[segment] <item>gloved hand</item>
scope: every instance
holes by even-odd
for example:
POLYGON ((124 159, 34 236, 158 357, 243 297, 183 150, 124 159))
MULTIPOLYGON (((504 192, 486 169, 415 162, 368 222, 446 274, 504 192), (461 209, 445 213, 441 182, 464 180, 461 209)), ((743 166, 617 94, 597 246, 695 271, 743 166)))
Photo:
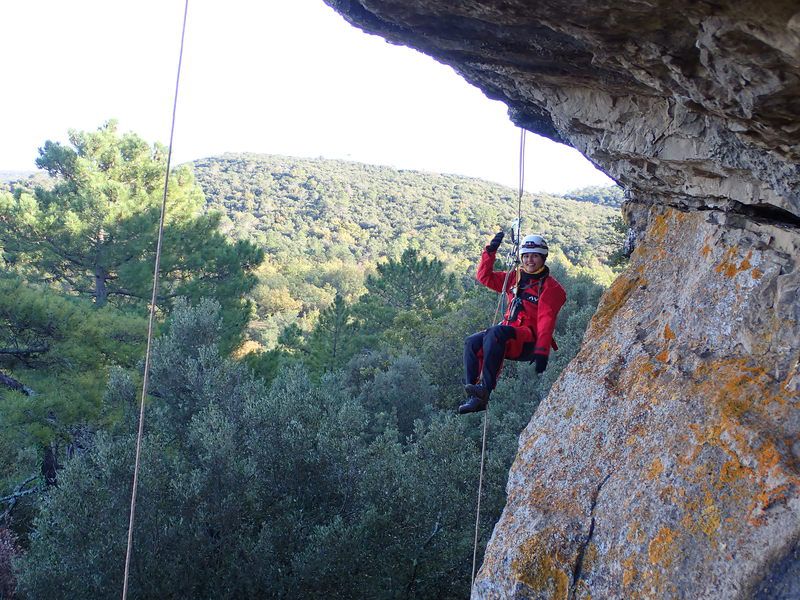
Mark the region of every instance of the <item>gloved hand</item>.
POLYGON ((539 355, 534 355, 535 369, 536 373, 540 374, 544 372, 547 366, 548 362, 548 356, 544 355, 539 355))
POLYGON ((486 247, 487 252, 496 252, 500 245, 504 237, 504 231, 499 231, 494 237, 491 241, 486 247))

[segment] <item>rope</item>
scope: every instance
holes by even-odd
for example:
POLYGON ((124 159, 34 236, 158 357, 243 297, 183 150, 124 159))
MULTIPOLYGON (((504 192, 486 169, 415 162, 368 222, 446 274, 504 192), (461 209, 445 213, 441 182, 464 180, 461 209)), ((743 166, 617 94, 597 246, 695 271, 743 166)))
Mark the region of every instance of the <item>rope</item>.
POLYGON ((143 434, 145 401, 149 382, 149 372, 159 279, 159 272, 162 248, 167 196, 171 161, 179 86, 183 54, 186 25, 188 10, 188 0, 185 0, 178 65, 175 87, 169 145, 159 224, 153 279, 153 284, 149 315, 146 352, 136 445, 135 458, 126 553, 122 596, 122 600, 126 600, 127 596, 133 541, 133 533, 137 495, 138 477, 140 466, 141 450, 143 434))
MULTIPOLYGON (((484 472, 486 443, 489 415, 488 407, 484 414, 480 467, 475 526, 471 582, 470 589, 474 586, 476 573, 479 532, 482 487, 484 472)), ((524 176, 526 131, 521 127, 519 161, 519 180, 518 199, 517 228, 516 238, 518 238, 521 230, 521 204, 524 191, 524 176)), ((496 322, 501 304, 505 299, 505 293, 511 270, 510 267, 506 273, 503 286, 492 323, 496 322)), ((519 271, 516 279, 519 281, 519 271)), ((516 245, 520 240, 516 239, 516 245)))

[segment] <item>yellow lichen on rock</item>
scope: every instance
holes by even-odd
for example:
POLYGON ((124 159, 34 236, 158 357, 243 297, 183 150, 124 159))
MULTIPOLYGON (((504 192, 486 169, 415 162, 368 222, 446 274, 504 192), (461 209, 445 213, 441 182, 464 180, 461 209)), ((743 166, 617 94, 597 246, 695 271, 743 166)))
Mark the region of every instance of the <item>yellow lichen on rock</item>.
POLYGON ((664 468, 661 460, 658 457, 653 460, 647 475, 647 478, 651 480, 658 478, 664 470, 664 468))
POLYGON ((665 526, 662 526, 657 533, 648 546, 648 557, 652 565, 665 567, 669 567, 674 559, 675 553, 674 543, 677 536, 675 530, 665 526))
POLYGON ((636 560, 632 557, 630 557, 623 560, 622 563, 623 568, 622 583, 623 588, 626 588, 639 579, 639 572, 634 565, 636 560))
POLYGON ((611 320, 632 294, 639 286, 646 285, 646 281, 640 276, 634 273, 627 272, 620 275, 609 288, 603 296, 596 312, 592 319, 591 328, 597 331, 603 332, 607 329, 611 320))
POLYGON ((553 531, 548 529, 524 542, 519 549, 518 558, 514 559, 511 566, 514 578, 536 592, 543 592, 555 600, 567 600, 569 587, 569 577, 565 571, 559 567, 567 565, 558 549, 553 548, 546 541, 554 536, 550 536, 553 531))
POLYGON ((708 537, 712 537, 719 529, 721 521, 720 511, 713 499, 709 491, 706 491, 703 508, 701 510, 698 520, 699 527, 708 537))

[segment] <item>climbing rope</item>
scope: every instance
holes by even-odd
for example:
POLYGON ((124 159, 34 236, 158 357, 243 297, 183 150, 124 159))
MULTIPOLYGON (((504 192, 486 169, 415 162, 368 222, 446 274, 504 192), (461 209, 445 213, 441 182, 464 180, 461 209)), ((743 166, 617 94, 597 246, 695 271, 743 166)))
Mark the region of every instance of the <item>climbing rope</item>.
MULTIPOLYGON (((479 480, 475 526, 472 567, 471 582, 471 590, 474 585, 476 573, 481 503, 482 487, 484 472, 486 443, 489 414, 488 407, 484 414, 479 480)), ((511 234, 514 242, 514 249, 518 245, 521 228, 521 206, 524 189, 524 180, 526 129, 520 128, 519 176, 518 203, 517 219, 515 223, 517 230, 511 234)), ((491 325, 495 325, 501 306, 505 301, 506 290, 511 271, 511 264, 509 264, 491 325)), ((515 249, 509 254, 509 262, 515 255, 515 249)), ((519 281, 519 272, 516 279, 519 281)))
POLYGON ((152 343, 158 290, 160 265, 169 179, 177 103, 183 54, 188 7, 188 0, 185 0, 178 65, 173 103, 169 145, 157 240, 151 301, 149 309, 149 315, 146 350, 136 446, 128 531, 122 596, 122 600, 127 600, 128 585, 133 541, 133 533, 137 495, 137 491, 143 433, 145 400, 147 395, 152 343))

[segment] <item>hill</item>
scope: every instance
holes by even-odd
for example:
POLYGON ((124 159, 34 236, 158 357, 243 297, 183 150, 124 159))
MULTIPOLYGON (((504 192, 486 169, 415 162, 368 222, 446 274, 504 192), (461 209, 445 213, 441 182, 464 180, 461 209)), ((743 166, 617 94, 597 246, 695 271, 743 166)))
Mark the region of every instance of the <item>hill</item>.
POLYGON ((26 179, 35 173, 34 171, 26 170, 0 170, 0 182, 11 182, 26 179))
MULTIPOLYGON (((193 162, 196 179, 205 193, 208 210, 223 212, 222 229, 231 238, 252 240, 266 250, 268 256, 260 272, 261 284, 254 294, 258 315, 255 326, 264 342, 271 346, 280 330, 299 316, 309 326, 318 312, 330 305, 337 292, 351 300, 363 293, 363 279, 382 259, 399 257, 407 247, 443 261, 451 272, 470 280, 480 249, 499 228, 508 228, 517 215, 517 192, 507 187, 472 178, 414 171, 335 160, 294 158, 274 155, 227 154, 193 162)), ((522 230, 545 234, 557 257, 561 252, 569 263, 594 268, 603 282, 611 281, 610 265, 621 244, 623 228, 618 210, 609 206, 579 200, 544 194, 524 194, 522 206, 522 230)))
MULTIPOLYGON (((229 154, 193 162, 197 181, 204 190, 209 208, 223 211, 230 220, 227 225, 233 236, 254 239, 276 254, 301 252, 310 255, 321 253, 360 260, 396 255, 409 245, 449 261, 465 252, 472 262, 477 243, 517 218, 517 192, 507 187, 472 178, 397 169, 336 160, 293 158, 273 155, 229 154)), ((589 201, 591 189, 577 191, 572 198, 547 195, 525 195, 522 208, 523 228, 542 232, 574 262, 590 253, 603 262, 616 249, 619 240, 611 234, 619 214, 603 195, 597 194, 597 206, 589 201)))

